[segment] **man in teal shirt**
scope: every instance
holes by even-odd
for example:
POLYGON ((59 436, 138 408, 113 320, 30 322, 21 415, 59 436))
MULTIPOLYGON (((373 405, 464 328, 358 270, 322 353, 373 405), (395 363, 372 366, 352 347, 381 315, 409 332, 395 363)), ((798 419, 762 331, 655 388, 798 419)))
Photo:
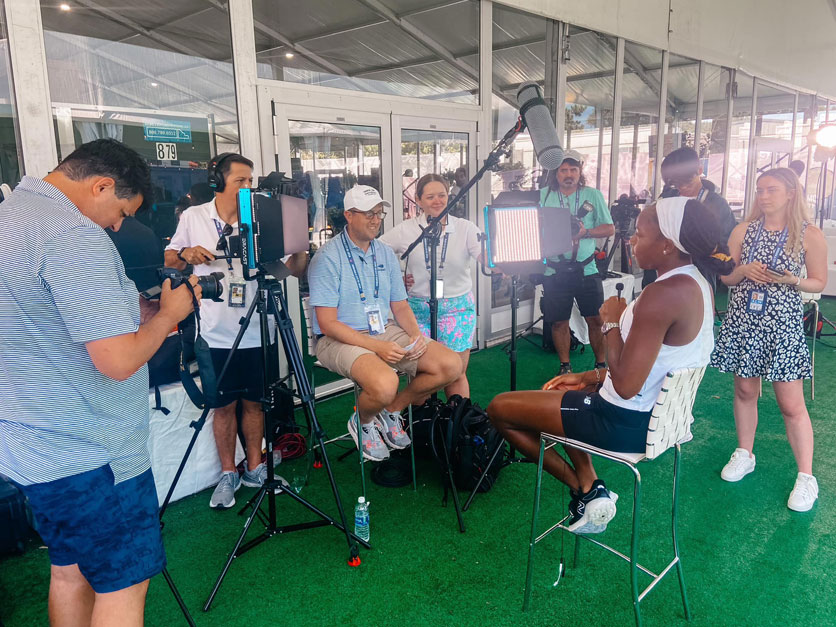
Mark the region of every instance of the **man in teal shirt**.
POLYGON ((586 185, 582 171, 583 163, 582 156, 576 151, 570 150, 565 153, 563 163, 548 177, 548 185, 540 190, 541 207, 568 207, 573 217, 573 252, 549 259, 545 278, 542 304, 545 321, 551 323, 552 338, 561 363, 560 374, 571 372, 569 360, 570 340, 569 320, 573 304, 577 300, 580 313, 587 321, 590 342, 595 356, 595 368, 605 367, 604 343, 598 311, 603 302, 603 286, 594 258, 596 238, 603 238, 615 235, 611 215, 601 192, 586 185))

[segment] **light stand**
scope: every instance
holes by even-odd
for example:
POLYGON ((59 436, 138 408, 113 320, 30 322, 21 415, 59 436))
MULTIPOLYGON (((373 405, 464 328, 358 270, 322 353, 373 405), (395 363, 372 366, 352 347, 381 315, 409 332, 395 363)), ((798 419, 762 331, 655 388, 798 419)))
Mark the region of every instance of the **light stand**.
MULTIPOLYGON (((520 116, 515 126, 510 129, 487 156, 482 166, 448 203, 444 210, 437 216, 428 218, 427 227, 421 227, 421 234, 408 247, 400 259, 407 259, 409 255, 425 238, 429 240, 430 270, 430 296, 429 300, 430 318, 430 337, 437 340, 438 306, 437 281, 438 273, 437 247, 441 232, 441 223, 446 216, 481 178, 489 170, 496 169, 501 158, 510 152, 514 138, 526 128, 525 120, 520 116)), ((445 495, 448 489, 452 492, 459 528, 462 534, 465 530, 460 502, 450 463, 446 439, 445 430, 441 428, 442 449, 444 458, 442 472, 444 476, 445 495)), ((433 398, 438 398, 434 393, 433 398)))

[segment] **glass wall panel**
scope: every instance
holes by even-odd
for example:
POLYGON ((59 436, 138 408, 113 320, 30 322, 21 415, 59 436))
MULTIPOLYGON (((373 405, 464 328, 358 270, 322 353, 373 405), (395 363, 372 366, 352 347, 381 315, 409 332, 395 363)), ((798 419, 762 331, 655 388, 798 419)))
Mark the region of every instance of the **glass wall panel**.
MULTIPOLYGON (((799 94, 795 123, 796 127, 795 140, 793 148, 793 160, 801 160, 805 165, 805 169, 802 173, 801 177, 801 181, 805 188, 805 191, 809 189, 808 179, 812 157, 812 150, 810 150, 808 137, 813 127, 813 121, 815 117, 815 96, 808 94, 799 94)), ((812 200, 807 197, 808 203, 812 200)))
MULTIPOLYGON (((622 95, 622 108, 617 165, 618 169, 616 198, 625 197, 644 200, 653 197, 654 169, 658 136, 658 123, 661 92, 661 73, 662 55, 661 51, 626 41, 622 95)), ((670 134, 666 134, 664 149, 666 154, 681 143, 670 134)))
POLYGON ((736 72, 734 84, 732 84, 733 110, 729 136, 730 148, 727 187, 725 197, 733 211, 739 212, 744 211, 746 195, 747 169, 749 158, 753 84, 753 78, 741 72, 736 72))
POLYGON ((402 22, 403 28, 362 3, 343 0, 308 0, 299 3, 286 0, 253 0, 253 8, 259 77, 290 82, 366 92, 478 104, 479 1, 475 0, 430 5, 422 0, 386 0, 385 4, 402 22), (444 59, 450 56, 456 60, 455 64, 444 59))
POLYGON ((728 128, 728 101, 730 94, 730 70, 705 63, 704 69, 703 96, 703 108, 700 131, 698 141, 698 150, 702 163, 704 175, 720 189, 723 182, 723 175, 728 128))
POLYGON ((665 153, 671 152, 667 148, 669 141, 672 150, 686 145, 695 149, 696 139, 695 119, 699 82, 699 62, 695 60, 673 54, 669 55, 667 82, 667 99, 665 153))
MULTIPOLYGON (((811 151, 811 157, 808 169, 807 184, 806 188, 808 204, 812 213, 818 216, 818 212, 822 209, 820 186, 822 179, 826 174, 828 182, 833 175, 833 163, 823 164, 816 156, 815 144, 811 151), (824 165, 828 166, 825 170, 824 165)), ((812 127, 814 131, 828 122, 828 101, 820 97, 812 97, 813 103, 810 109, 810 113, 812 117, 812 127)))
POLYGON ((99 138, 116 138, 135 149, 150 161, 155 192, 155 205, 139 219, 149 224, 161 238, 171 237, 176 226, 175 206, 188 206, 187 194, 195 183, 206 184, 206 163, 215 153, 238 150, 238 124, 235 99, 228 13, 198 0, 148 4, 142 11, 131 11, 129 20, 118 19, 113 13, 71 5, 71 11, 61 10, 57 2, 41 2, 50 92, 53 104, 59 158, 67 156, 79 144, 99 138))
POLYGON ((303 196, 308 200, 310 226, 313 230, 313 243, 323 242, 327 234, 336 234, 342 231, 346 223, 343 213, 345 192, 357 184, 368 185, 382 193, 380 169, 381 165, 381 128, 373 126, 364 126, 289 120, 292 178, 302 181, 303 196))
POLYGON ((756 171, 755 176, 773 167, 787 167, 790 163, 793 150, 792 143, 792 128, 795 93, 768 85, 759 82, 758 89, 756 121, 756 147, 757 153, 755 157, 756 171))
MULTIPOLYGON (((468 141, 468 134, 430 130, 401 129, 401 165, 403 169, 403 219, 407 220, 418 215, 418 209, 415 199, 415 185, 420 177, 429 173, 441 174, 448 182, 451 196, 459 192, 455 172, 460 168, 464 168, 467 175, 468 141)), ((468 205, 466 197, 450 211, 455 217, 468 218, 468 205)))
MULTIPOLYGON (((524 13, 495 4, 493 10, 493 66, 492 137, 495 144, 516 123, 519 113, 516 103, 516 92, 521 82, 536 81, 543 85, 545 78, 545 45, 547 22, 545 18, 524 13)), ((491 186, 492 198, 503 191, 516 190, 539 190, 543 173, 537 161, 529 134, 526 130, 515 139, 510 156, 499 163, 499 170, 491 173, 491 186)), ((510 304, 510 278, 494 274, 492 278, 492 308, 510 304)), ((523 281, 518 288, 518 295, 521 300, 532 299, 534 287, 523 281)))
POLYGON ((21 169, 18 135, 19 135, 17 117, 15 112, 9 65, 9 51, 3 2, 0 0, 0 183, 4 183, 14 187, 20 180, 22 168, 21 169))
POLYGON ((600 190, 608 202, 612 201, 609 188, 609 176, 611 156, 616 38, 583 29, 572 27, 570 31, 571 58, 567 65, 567 81, 565 111, 566 127, 565 146, 578 151, 585 157, 584 172, 587 184, 600 190))

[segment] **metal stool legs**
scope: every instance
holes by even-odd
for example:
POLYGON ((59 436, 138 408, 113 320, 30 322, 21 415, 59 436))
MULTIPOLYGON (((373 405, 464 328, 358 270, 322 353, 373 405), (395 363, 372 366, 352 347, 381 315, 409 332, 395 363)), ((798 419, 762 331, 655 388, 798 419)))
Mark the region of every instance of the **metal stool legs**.
MULTIPOLYGON (((687 595, 684 573, 679 552, 677 529, 679 485, 679 471, 681 452, 678 443, 674 448, 671 533, 674 555, 672 560, 657 574, 638 563, 638 554, 640 531, 642 478, 638 468, 633 464, 619 458, 596 454, 629 468, 634 475, 634 499, 632 511, 632 530, 629 557, 591 536, 575 534, 575 567, 578 566, 580 539, 585 540, 610 552, 630 563, 630 585, 636 625, 640 627, 642 623, 640 603, 655 586, 675 567, 680 588, 685 618, 690 621, 691 616, 687 595), (653 581, 640 592, 639 580, 639 570, 651 577, 653 581)), ((538 535, 539 507, 542 487, 543 461, 546 451, 557 444, 552 440, 548 445, 545 438, 541 438, 541 442, 535 486, 535 494, 523 606, 524 612, 529 608, 533 577, 534 559, 534 549, 539 542, 556 530, 571 533, 564 523, 569 519, 568 515, 538 535)))

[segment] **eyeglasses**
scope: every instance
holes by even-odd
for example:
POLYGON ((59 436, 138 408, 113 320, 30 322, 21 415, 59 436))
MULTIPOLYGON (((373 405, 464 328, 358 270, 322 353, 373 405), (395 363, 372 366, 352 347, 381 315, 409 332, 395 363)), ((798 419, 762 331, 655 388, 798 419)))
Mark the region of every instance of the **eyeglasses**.
POLYGON ((352 209, 353 210, 349 210, 351 213, 360 214, 364 216, 369 222, 375 219, 383 220, 386 217, 387 213, 386 211, 369 212, 363 212, 352 209))

